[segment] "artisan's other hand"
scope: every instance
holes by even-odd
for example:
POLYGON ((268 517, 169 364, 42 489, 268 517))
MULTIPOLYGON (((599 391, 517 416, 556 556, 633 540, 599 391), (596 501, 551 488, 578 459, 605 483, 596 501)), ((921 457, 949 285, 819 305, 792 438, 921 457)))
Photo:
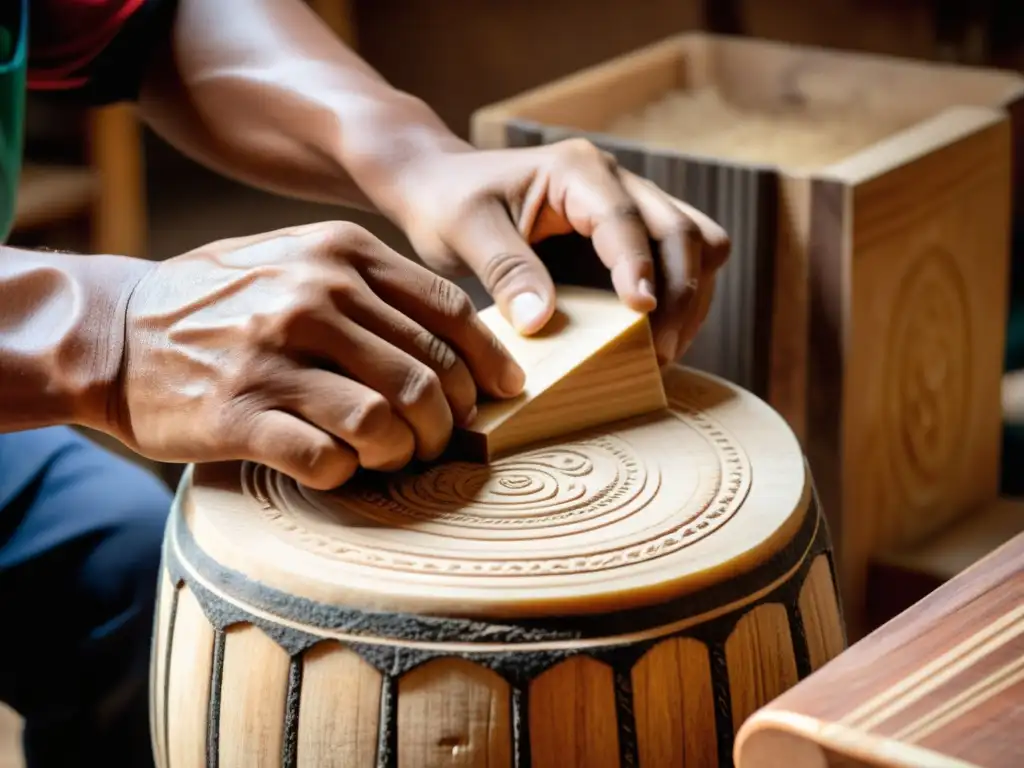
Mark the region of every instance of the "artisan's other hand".
POLYGON ((530 246, 551 236, 575 233, 591 239, 594 249, 610 273, 612 284, 623 301, 638 311, 650 312, 659 356, 665 361, 677 359, 689 346, 707 314, 713 292, 715 274, 728 257, 730 242, 723 229, 696 209, 672 197, 647 180, 619 168, 613 157, 580 138, 538 147, 487 151, 431 151, 410 162, 391 183, 392 212, 425 262, 447 275, 467 267, 478 276, 510 322, 527 335, 543 327, 554 311, 555 289, 550 274, 530 246))
POLYGON ((477 316, 471 302, 460 288, 392 251, 359 226, 331 222, 214 243, 155 266, 138 284, 128 305, 119 403, 113 410, 111 432, 144 455, 167 461, 253 460, 274 467, 310 486, 329 489, 345 481, 359 467, 394 470, 413 458, 432 459, 444 449, 454 425, 473 418, 479 387, 494 397, 518 395, 524 374, 477 316))

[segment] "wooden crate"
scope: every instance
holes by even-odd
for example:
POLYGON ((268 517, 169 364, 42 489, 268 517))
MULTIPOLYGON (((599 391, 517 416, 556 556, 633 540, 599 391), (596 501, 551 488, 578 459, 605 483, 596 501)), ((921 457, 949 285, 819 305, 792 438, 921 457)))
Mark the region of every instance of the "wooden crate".
POLYGON ((1013 145, 1024 121, 1024 79, 1014 74, 695 33, 678 36, 476 112, 472 140, 481 147, 533 146, 581 135, 616 155, 620 164, 706 211, 728 228, 734 252, 721 277, 708 321, 684 362, 723 376, 763 396, 785 416, 806 447, 836 540, 851 631, 858 634, 867 565, 871 554, 916 541, 998 494, 1000 441, 1000 386, 1006 325, 1013 145))

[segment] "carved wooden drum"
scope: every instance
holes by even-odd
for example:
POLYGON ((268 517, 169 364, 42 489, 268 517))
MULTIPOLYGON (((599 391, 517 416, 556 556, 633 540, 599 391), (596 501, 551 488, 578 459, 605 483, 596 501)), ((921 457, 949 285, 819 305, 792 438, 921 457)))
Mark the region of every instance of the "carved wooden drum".
POLYGON ((332 493, 313 492, 262 466, 230 464, 193 467, 183 480, 167 531, 152 667, 152 724, 157 764, 163 768, 282 766, 360 768, 455 766, 498 768, 698 768, 731 764, 734 732, 747 716, 841 651, 845 645, 827 533, 799 445, 783 420, 762 401, 722 380, 676 367, 664 373, 670 409, 525 450, 489 465, 449 463, 402 475, 361 477, 332 493))

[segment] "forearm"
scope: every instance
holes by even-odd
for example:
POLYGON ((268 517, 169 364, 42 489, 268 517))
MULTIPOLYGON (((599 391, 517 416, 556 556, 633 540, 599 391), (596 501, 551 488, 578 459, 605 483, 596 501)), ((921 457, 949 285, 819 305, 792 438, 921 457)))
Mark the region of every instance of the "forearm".
POLYGON ((207 0, 180 0, 168 51, 156 60, 141 97, 142 114, 157 132, 185 153, 224 174, 274 192, 324 202, 374 209, 390 207, 388 175, 400 173, 403 165, 425 151, 468 149, 424 103, 394 88, 330 32, 301 0, 249 0, 243 13, 231 3, 212 3, 207 0))
POLYGON ((25 251, 0 246, 0 433, 63 424, 77 424, 102 429, 108 420, 111 393, 115 390, 121 363, 125 311, 130 292, 149 265, 142 261, 119 257, 70 255, 61 253, 25 251))

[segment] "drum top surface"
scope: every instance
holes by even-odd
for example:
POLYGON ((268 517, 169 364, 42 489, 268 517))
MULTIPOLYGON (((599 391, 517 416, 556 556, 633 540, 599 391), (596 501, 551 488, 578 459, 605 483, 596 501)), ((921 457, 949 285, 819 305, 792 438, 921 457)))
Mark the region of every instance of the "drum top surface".
MULTIPOLYGON (((315 492, 266 467, 244 463, 199 466, 190 471, 179 490, 176 508, 183 516, 196 546, 224 566, 275 589, 317 601, 363 609, 483 617, 556 615, 616 610, 658 602, 720 582, 764 563, 791 539, 810 508, 810 484, 799 443, 779 415, 758 398, 719 379, 676 366, 665 373, 669 412, 624 422, 523 451, 487 466, 460 463, 438 464, 421 472, 360 478, 333 492, 315 492)), ((173 554, 187 564, 187 554, 172 534, 173 554)))

